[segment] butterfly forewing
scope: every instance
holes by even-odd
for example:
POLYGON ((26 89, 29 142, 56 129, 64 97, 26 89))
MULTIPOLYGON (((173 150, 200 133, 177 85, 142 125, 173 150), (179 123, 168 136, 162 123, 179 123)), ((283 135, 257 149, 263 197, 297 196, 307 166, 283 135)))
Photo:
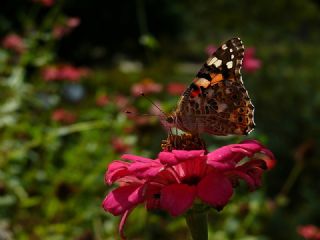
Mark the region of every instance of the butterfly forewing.
POLYGON ((195 134, 204 133, 208 133, 214 135, 228 135, 232 134, 239 135, 246 135, 253 129, 254 125, 253 117, 254 109, 248 94, 243 84, 240 71, 244 54, 244 47, 240 38, 233 38, 223 44, 209 58, 197 74, 195 78, 189 87, 184 93, 179 102, 178 107, 175 113, 176 123, 176 127, 188 132, 195 134))

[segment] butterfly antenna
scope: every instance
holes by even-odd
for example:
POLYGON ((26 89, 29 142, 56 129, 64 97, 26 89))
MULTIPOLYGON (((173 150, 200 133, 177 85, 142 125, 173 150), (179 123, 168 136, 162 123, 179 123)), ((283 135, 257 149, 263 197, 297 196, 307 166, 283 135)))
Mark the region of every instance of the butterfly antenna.
POLYGON ((145 98, 155 107, 165 116, 168 117, 168 113, 167 115, 162 109, 159 108, 161 107, 159 107, 148 97, 142 92, 141 91, 140 96, 141 96, 145 98))
POLYGON ((125 110, 124 113, 129 115, 144 116, 159 116, 155 114, 143 114, 137 113, 127 110, 125 110))

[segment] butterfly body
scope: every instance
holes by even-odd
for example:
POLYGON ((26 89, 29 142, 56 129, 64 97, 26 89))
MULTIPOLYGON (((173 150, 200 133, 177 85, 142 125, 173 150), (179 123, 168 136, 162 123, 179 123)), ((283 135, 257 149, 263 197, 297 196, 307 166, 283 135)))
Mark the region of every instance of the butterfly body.
POLYGON ((252 131, 255 125, 253 120, 254 108, 249 97, 248 93, 243 84, 240 72, 244 53, 244 47, 240 38, 233 38, 226 42, 212 54, 200 70, 191 84, 185 91, 180 99, 176 110, 169 118, 167 125, 172 126, 194 135, 205 133, 216 135, 246 135, 252 131))

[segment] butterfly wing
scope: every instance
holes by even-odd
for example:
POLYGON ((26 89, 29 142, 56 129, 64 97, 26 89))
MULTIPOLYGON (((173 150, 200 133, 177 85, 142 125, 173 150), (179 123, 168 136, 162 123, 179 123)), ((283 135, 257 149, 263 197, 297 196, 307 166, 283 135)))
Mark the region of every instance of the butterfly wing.
POLYGON ((184 93, 180 100, 176 113, 177 121, 177 127, 183 130, 196 134, 205 132, 214 135, 228 135, 232 134, 239 135, 247 135, 254 127, 254 119, 253 121, 254 108, 252 104, 247 91, 244 86, 240 72, 244 53, 244 47, 240 38, 233 38, 226 42, 213 53, 202 67, 189 87, 184 93))

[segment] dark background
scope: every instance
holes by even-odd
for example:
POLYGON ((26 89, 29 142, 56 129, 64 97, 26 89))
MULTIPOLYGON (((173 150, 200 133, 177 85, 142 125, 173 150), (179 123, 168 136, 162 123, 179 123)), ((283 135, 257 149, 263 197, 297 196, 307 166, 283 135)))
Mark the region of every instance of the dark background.
MULTIPOLYGON (((320 14, 318 1, 255 1, 207 0, 197 1, 155 0, 117 1, 55 1, 52 6, 43 6, 41 2, 8 0, 1 3, 0 16, 0 39, 11 33, 21 35, 28 49, 19 55, 5 48, 0 49, 0 102, 0 228, 0 235, 13 239, 114 239, 117 227, 117 218, 103 212, 99 206, 108 190, 103 181, 103 175, 107 164, 126 151, 155 158, 160 149, 160 141, 165 138, 165 133, 156 119, 148 119, 147 124, 139 124, 136 119, 130 120, 116 104, 118 95, 124 95, 142 114, 148 112, 150 105, 147 100, 131 95, 131 86, 148 78, 164 87, 163 93, 149 94, 153 101, 160 102, 165 112, 174 109, 179 96, 170 96, 165 89, 166 85, 173 82, 189 84, 201 64, 207 57, 205 50, 209 44, 217 46, 229 38, 240 36, 246 47, 255 47, 257 57, 262 63, 261 68, 253 72, 243 71, 243 78, 256 109, 255 114, 256 129, 248 138, 258 139, 274 152, 277 159, 277 166, 265 175, 263 187, 257 192, 248 194, 245 188, 238 190, 231 203, 220 213, 212 212, 210 233, 211 239, 301 239, 296 232, 298 226, 307 224, 320 225, 320 183, 319 179, 320 95, 319 71, 320 67, 320 14), (89 69, 90 74, 78 82, 61 81, 45 82, 41 74, 45 66, 68 64, 89 69), (52 37, 51 32, 55 25, 62 24, 69 15, 81 18, 81 24, 60 39, 52 37), (52 112, 58 108, 71 109, 78 119, 72 124, 59 123, 52 119, 52 112), (96 107, 95 99, 104 93, 109 97, 109 103, 103 107, 96 107), (79 99, 72 99, 73 94, 81 88, 82 94, 79 99), (133 64, 133 69, 123 70, 124 63, 133 64), (119 150, 119 145, 114 144, 115 137, 119 138, 123 148, 119 150)), ((130 218, 127 227, 127 235, 135 239, 185 239, 188 234, 183 219, 172 219, 164 213, 147 215, 143 209, 138 208, 130 218)), ((232 137, 224 138, 205 136, 211 149, 225 144, 238 142, 246 137, 232 137)))

